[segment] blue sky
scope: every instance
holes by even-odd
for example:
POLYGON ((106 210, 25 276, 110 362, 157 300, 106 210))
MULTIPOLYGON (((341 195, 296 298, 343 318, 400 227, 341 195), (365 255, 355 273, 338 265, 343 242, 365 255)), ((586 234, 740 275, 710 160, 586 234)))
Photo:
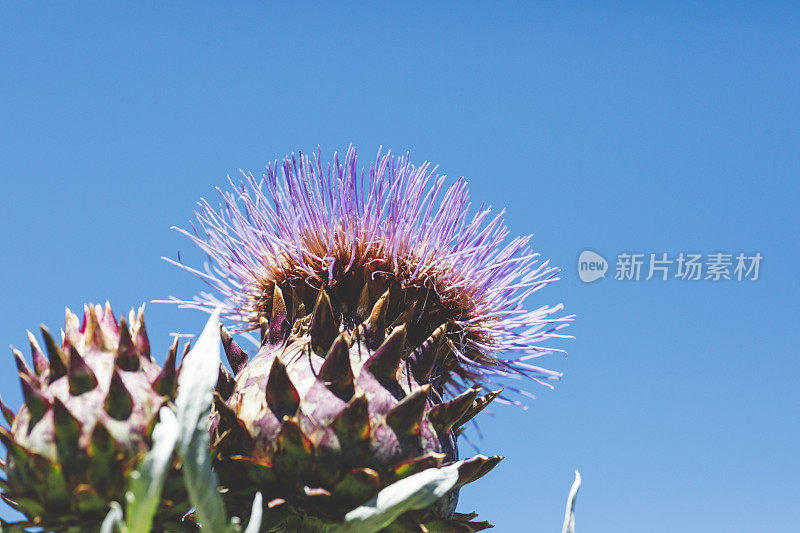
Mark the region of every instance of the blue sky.
MULTIPOLYGON (((328 156, 353 142, 366 160, 381 146, 437 163, 450 177, 467 176, 475 200, 506 208, 512 233, 534 233, 537 250, 563 268, 564 280, 535 295, 530 305, 562 302, 580 317, 570 329, 569 359, 551 356, 542 365, 566 373, 554 391, 532 386, 539 397, 527 411, 501 407, 482 421, 481 451, 508 457, 492 474, 462 492, 460 511, 476 510, 502 532, 558 532, 574 467, 585 479, 578 503, 577 530, 594 533, 792 530, 800 520, 796 499, 800 359, 797 355, 798 175, 800 168, 800 9, 790 3, 638 3, 564 5, 552 3, 294 5, 290 8, 249 3, 230 6, 174 2, 160 6, 6 3, 0 21, 0 176, 5 194, 0 239, 0 339, 26 348, 25 330, 43 323, 58 331, 65 308, 109 299, 118 311, 169 295, 190 296, 203 285, 159 259, 162 254, 198 262, 201 256, 170 227, 188 223, 196 199, 209 196, 240 168, 260 172, 266 162, 292 151, 321 148, 328 156), (758 281, 615 281, 612 275, 589 285, 578 280, 577 256, 585 248, 602 253, 614 265, 617 253, 759 252, 764 256, 758 281)), ((164 358, 171 331, 200 332, 203 314, 150 303, 146 319, 154 350, 164 358)), ((0 392, 15 409, 21 396, 10 351, 0 364, 0 392)))

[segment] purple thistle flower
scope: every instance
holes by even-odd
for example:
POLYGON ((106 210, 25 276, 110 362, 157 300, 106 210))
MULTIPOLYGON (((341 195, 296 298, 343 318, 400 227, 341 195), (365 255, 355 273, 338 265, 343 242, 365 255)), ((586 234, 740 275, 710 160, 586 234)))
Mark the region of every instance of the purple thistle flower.
MULTIPOLYGON (((542 345, 551 338, 570 338, 558 332, 574 317, 557 315, 563 305, 526 310, 523 305, 529 296, 557 279, 558 270, 531 250, 529 236, 511 238, 503 220, 504 210, 494 216, 483 205, 472 215, 467 183, 462 177, 445 189, 445 177, 427 162, 415 167, 406 157, 378 154, 367 171, 358 169, 355 147, 350 147, 342 161, 335 153, 332 162, 323 166, 319 152, 312 157, 301 154, 273 162, 261 180, 246 172, 238 186, 229 178, 232 191, 217 189, 223 200, 217 208, 201 199, 192 233, 177 227, 209 256, 203 272, 167 258, 163 258, 199 276, 223 298, 204 292, 187 301, 172 297, 168 301, 187 307, 208 311, 222 305, 223 316, 235 322, 239 334, 257 329, 270 312, 275 284, 294 296, 292 305, 312 305, 320 287, 329 290, 334 307, 349 325, 359 322, 359 292, 368 280, 392 291, 398 314, 410 309, 418 326, 416 337, 423 341, 440 323, 449 323, 446 341, 454 355, 440 370, 440 386, 453 394, 472 382, 495 383, 499 380, 528 378, 550 387, 547 381, 560 379, 561 374, 530 364, 533 359, 559 350, 542 345)), ((507 389, 532 397, 527 391, 505 385, 507 389)))

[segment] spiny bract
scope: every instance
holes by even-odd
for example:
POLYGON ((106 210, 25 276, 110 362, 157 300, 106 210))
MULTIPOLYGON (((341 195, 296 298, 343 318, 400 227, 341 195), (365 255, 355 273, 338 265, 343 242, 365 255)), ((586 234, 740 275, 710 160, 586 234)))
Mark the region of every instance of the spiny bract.
MULTIPOLYGON (((362 290, 361 316, 337 317, 325 290, 319 292, 311 314, 305 314, 305 302, 284 295, 280 288, 274 288, 271 318, 263 322, 261 349, 251 360, 222 327, 223 346, 236 378, 221 370, 212 429, 217 455, 217 472, 226 490, 229 512, 244 515, 255 491, 262 491, 273 519, 277 514, 279 531, 313 531, 315 527, 341 522, 347 512, 369 501, 385 486, 425 469, 445 466, 457 460, 454 432, 496 397, 499 391, 478 397, 479 388, 473 388, 445 403, 428 382, 433 368, 448 350, 443 348, 444 326, 419 345, 407 343, 407 322, 413 322, 411 315, 389 315, 391 294, 387 291, 370 307, 370 284, 362 290)), ((454 515, 458 487, 479 478, 493 468, 502 458, 478 455, 461 463, 456 489, 427 509, 406 513, 392 526, 394 531, 477 531, 490 526, 485 522, 470 522, 474 515, 454 515)))
MULTIPOLYGON (((117 322, 108 303, 104 306, 85 306, 83 322, 68 309, 61 343, 57 343, 46 327, 41 327, 47 355, 43 351, 34 336, 28 331, 32 354, 33 370, 18 350, 14 350, 25 402, 16 415, 3 404, 2 409, 10 430, 0 426, 0 438, 7 449, 7 459, 4 465, 3 499, 26 516, 30 523, 51 531, 96 531, 107 513, 109 501, 123 502, 127 477, 150 446, 150 435, 161 406, 175 396, 177 339, 170 350, 163 369, 152 360, 141 306, 137 316, 132 309, 129 316, 130 328, 124 318, 117 322)), ((181 517, 188 509, 178 475, 168 478, 158 517, 164 528, 177 528, 181 517)))

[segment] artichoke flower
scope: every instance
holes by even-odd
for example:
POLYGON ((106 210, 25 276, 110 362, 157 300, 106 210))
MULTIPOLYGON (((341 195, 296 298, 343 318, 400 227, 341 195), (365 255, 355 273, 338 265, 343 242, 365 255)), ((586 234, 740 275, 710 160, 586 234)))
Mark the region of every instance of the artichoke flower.
MULTIPOLYGON (((489 472, 503 457, 479 455, 459 461, 456 437, 467 422, 493 400, 521 403, 498 388, 510 378, 522 378, 547 385, 561 375, 533 364, 534 358, 560 351, 543 345, 573 318, 559 315, 562 305, 525 310, 527 297, 557 279, 558 271, 530 249, 530 236, 510 238, 502 216, 483 206, 471 215, 468 185, 462 178, 448 187, 429 162, 415 167, 408 158, 379 154, 367 169, 359 169, 353 147, 324 166, 319 154, 292 156, 268 165, 262 180, 249 173, 229 191, 219 190, 223 202, 217 207, 200 200, 193 231, 180 230, 206 253, 209 260, 201 270, 167 259, 203 279, 213 290, 186 300, 170 298, 181 306, 209 310, 220 308, 230 327, 220 332, 233 375, 221 368, 211 425, 217 472, 230 514, 246 515, 254 493, 263 493, 265 510, 274 519, 271 531, 321 531, 344 524, 387 487, 417 473, 451 468, 458 475, 451 489, 423 507, 411 505, 386 526, 387 531, 478 531, 491 525, 455 511, 459 488, 489 472), (254 340, 255 352, 251 358, 230 334, 254 340)), ((525 389, 509 387, 505 390, 530 395, 525 389)))

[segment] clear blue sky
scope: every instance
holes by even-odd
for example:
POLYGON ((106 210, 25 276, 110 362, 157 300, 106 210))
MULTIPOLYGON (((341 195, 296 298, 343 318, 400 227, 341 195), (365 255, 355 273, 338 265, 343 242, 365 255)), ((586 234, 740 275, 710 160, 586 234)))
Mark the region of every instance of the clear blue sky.
MULTIPOLYGON (((44 323, 56 332, 63 323, 63 307, 109 299, 118 311, 169 295, 190 296, 202 284, 158 258, 178 253, 197 263, 199 254, 169 226, 186 224, 195 202, 240 168, 259 172, 267 161, 294 150, 344 150, 351 141, 368 160, 380 145, 440 163, 441 171, 470 179, 474 199, 507 208, 513 233, 535 233, 536 248, 564 269, 564 280, 537 294, 530 304, 563 303, 580 318, 571 329, 570 358, 549 357, 542 365, 566 372, 555 392, 541 389, 527 412, 502 407, 482 423, 481 451, 508 456, 492 474, 464 491, 459 510, 478 512, 501 532, 558 532, 574 467, 585 477, 576 519, 579 533, 788 531, 798 528, 798 374, 798 182, 800 170, 800 9, 794 4, 615 3, 577 6, 524 3, 438 5, 372 3, 359 6, 296 4, 292 8, 176 2, 155 6, 6 2, 0 13, 0 173, 5 197, 0 215, 0 339, 26 349, 25 329, 44 323), (757 282, 579 282, 576 256, 588 247, 613 260, 618 252, 760 252, 764 258, 757 282)), ((155 351, 163 359, 171 331, 200 332, 205 315, 150 303, 146 319, 155 351)), ((0 364, 0 392, 17 408, 21 397, 10 351, 0 364)))

